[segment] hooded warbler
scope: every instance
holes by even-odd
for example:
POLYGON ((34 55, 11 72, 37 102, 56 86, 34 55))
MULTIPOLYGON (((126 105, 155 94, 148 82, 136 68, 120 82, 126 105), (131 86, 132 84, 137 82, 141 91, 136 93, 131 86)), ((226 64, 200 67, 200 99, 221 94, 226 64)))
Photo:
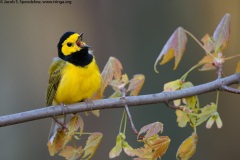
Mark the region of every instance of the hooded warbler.
MULTIPOLYGON (((90 99, 99 88, 101 81, 101 76, 95 59, 93 55, 89 49, 89 47, 86 43, 82 41, 83 33, 79 34, 75 32, 67 32, 62 35, 57 46, 58 52, 58 57, 54 58, 49 70, 49 79, 46 97, 46 102, 47 106, 63 104, 69 104, 76 103, 82 101, 86 99, 90 99)), ((60 129, 62 126, 53 119, 51 129, 49 135, 49 140, 53 141, 55 135, 58 129, 60 129)), ((65 116, 57 116, 58 121, 65 123, 65 116)))

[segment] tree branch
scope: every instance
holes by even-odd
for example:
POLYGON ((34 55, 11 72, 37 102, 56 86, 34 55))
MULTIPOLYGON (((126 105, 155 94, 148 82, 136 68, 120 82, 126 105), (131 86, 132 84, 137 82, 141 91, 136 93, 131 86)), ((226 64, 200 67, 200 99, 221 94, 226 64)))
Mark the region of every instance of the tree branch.
POLYGON ((240 73, 238 73, 225 78, 218 79, 214 81, 200 85, 173 92, 164 92, 153 94, 144 95, 136 96, 130 96, 123 98, 104 99, 98 100, 93 101, 93 107, 88 107, 87 103, 79 103, 68 105, 63 108, 60 104, 59 106, 41 107, 43 108, 18 113, 2 116, 0 116, 0 127, 17 124, 35 120, 56 116, 64 114, 76 113, 81 112, 95 110, 109 109, 118 108, 124 108, 125 105, 129 106, 136 106, 148 104, 163 103, 174 100, 195 95, 199 95, 205 93, 218 90, 224 90, 224 86, 228 86, 234 84, 240 83, 240 73))

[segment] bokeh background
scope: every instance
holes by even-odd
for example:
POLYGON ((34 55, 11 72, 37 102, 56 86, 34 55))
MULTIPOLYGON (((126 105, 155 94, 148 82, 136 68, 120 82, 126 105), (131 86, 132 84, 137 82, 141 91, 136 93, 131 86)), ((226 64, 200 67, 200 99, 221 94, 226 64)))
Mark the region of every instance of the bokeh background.
MULTIPOLYGON (((204 51, 189 37, 186 52, 176 72, 172 70, 173 66, 172 62, 158 68, 160 73, 154 73, 153 64, 164 44, 176 28, 181 26, 188 30, 200 39, 207 33, 212 34, 225 13, 231 13, 231 37, 229 47, 224 53, 228 56, 240 53, 239 45, 240 41, 240 0, 193 0, 170 0, 166 1, 158 0, 147 1, 143 0, 134 1, 122 0, 107 0, 103 1, 83 0, 72 0, 72 4, 0 4, 0 108, 0 115, 4 115, 45 107, 45 95, 48 79, 47 72, 53 57, 57 56, 57 50, 56 46, 61 35, 67 31, 85 32, 84 39, 93 49, 101 71, 109 57, 114 56, 122 62, 124 70, 130 77, 139 73, 144 74, 147 79, 140 94, 158 93, 162 91, 164 83, 179 78, 204 55, 204 51)), ((240 155, 239 149, 240 145, 240 118, 239 95, 227 93, 220 93, 219 111, 223 122, 223 129, 217 129, 215 124, 211 130, 206 129, 204 124, 198 128, 199 140, 196 153, 192 159, 197 160, 213 160, 238 159, 240 155)), ((22 160, 51 160, 64 159, 58 156, 50 157, 46 145, 51 119, 44 119, 31 122, 0 128, 0 160, 11 160, 15 159, 22 160)), ((167 152, 163 159, 167 160, 174 159, 178 146, 193 132, 190 127, 182 129, 177 126, 175 112, 161 104, 157 104, 129 108, 137 128, 156 121, 161 121, 164 125, 163 135, 168 135, 171 139, 171 143, 167 152)), ((122 109, 102 110, 100 118, 83 116, 86 125, 85 131, 102 131, 104 136, 101 144, 93 160, 108 160, 108 153, 115 144, 115 138, 118 132, 122 113, 122 109)), ((209 72, 201 72, 195 71, 188 77, 195 85, 214 80, 216 76, 215 71, 209 72)), ((199 97, 201 106, 215 101, 216 93, 209 93, 199 97)), ((224 72, 227 76, 233 73, 238 60, 232 60, 224 64, 224 72)), ((138 147, 135 136, 128 125, 127 132, 127 140, 134 147, 138 147)), ((117 159, 122 160, 131 159, 122 153, 117 159)))

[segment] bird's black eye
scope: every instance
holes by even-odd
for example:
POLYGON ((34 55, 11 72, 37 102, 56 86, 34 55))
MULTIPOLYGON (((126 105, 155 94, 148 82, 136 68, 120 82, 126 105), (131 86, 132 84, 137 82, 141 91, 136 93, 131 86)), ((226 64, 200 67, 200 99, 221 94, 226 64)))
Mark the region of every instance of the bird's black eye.
POLYGON ((70 43, 69 41, 67 44, 68 47, 71 47, 72 45, 71 41, 70 43))

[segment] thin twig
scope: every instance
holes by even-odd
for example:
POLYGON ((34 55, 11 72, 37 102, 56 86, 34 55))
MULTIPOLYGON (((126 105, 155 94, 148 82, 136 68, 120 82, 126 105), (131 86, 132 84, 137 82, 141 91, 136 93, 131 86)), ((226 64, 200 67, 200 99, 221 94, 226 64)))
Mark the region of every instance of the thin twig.
POLYGON ((125 109, 129 120, 131 125, 131 127, 133 131, 137 136, 139 133, 136 128, 133 122, 129 109, 127 105, 125 105, 125 109))
POLYGON ((217 63, 218 73, 218 79, 221 79, 223 71, 222 68, 222 64, 220 62, 218 65, 217 63))
POLYGON ((221 88, 225 91, 226 91, 231 93, 240 94, 240 90, 235 88, 230 87, 225 85, 224 84, 221 88))
POLYGON ((191 33, 185 29, 184 28, 185 33, 186 33, 199 45, 206 53, 207 54, 214 58, 214 57, 211 53, 211 52, 207 50, 201 42, 191 33))
MULTIPOLYGON (((125 107, 125 110, 126 112, 131 125, 131 127, 134 133, 138 136, 139 133, 136 128, 133 122, 132 117, 130 113, 129 109, 127 105, 123 106, 125 107)), ((121 89, 122 93, 122 97, 123 99, 126 98, 126 89, 124 88, 121 89)))
POLYGON ((174 109, 180 110, 183 111, 183 108, 182 107, 169 104, 169 103, 170 102, 166 101, 163 103, 168 107, 174 109))
POLYGON ((65 124, 60 121, 54 116, 52 117, 54 121, 55 119, 55 122, 59 124, 62 128, 64 130, 68 130, 68 129, 65 124))

